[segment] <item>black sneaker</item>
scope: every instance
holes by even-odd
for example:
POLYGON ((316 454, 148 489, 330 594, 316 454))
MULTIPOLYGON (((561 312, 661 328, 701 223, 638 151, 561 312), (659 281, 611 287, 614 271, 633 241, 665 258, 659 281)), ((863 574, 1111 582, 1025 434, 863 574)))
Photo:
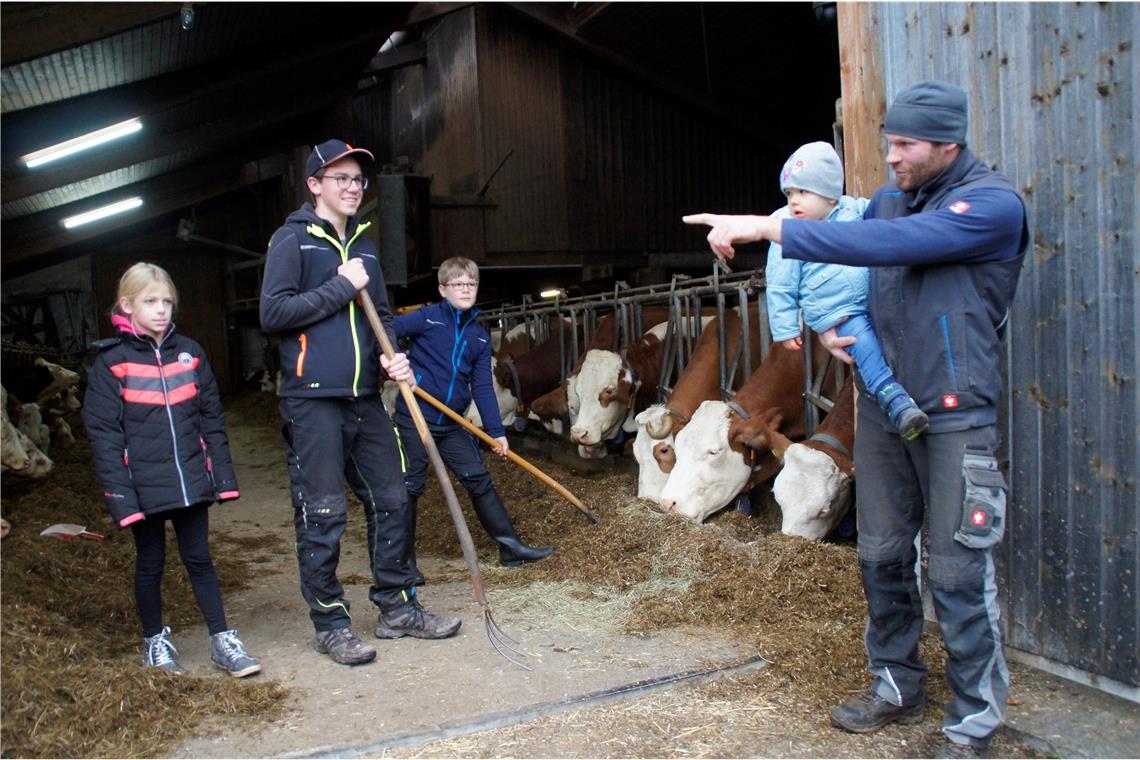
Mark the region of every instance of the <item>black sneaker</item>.
POLYGON ((948 739, 939 750, 935 758, 961 759, 980 758, 984 756, 982 750, 970 744, 955 742, 948 739))
POLYGON ((458 631, 461 625, 461 619, 437 615, 428 611, 421 606, 417 599, 413 598, 406 603, 389 611, 380 613, 379 622, 374 635, 381 639, 392 639, 408 636, 423 639, 440 639, 450 637, 458 631))
POLYGON ((353 665, 365 664, 374 660, 376 656, 376 650, 362 641, 350 628, 340 628, 327 631, 318 631, 315 637, 314 646, 317 653, 328 654, 332 660, 340 664, 353 665))
POLYGON ((921 721, 925 701, 921 699, 914 705, 898 706, 891 703, 869 688, 864 694, 835 708, 831 714, 831 721, 834 726, 855 733, 871 733, 893 722, 904 724, 913 724, 921 721))

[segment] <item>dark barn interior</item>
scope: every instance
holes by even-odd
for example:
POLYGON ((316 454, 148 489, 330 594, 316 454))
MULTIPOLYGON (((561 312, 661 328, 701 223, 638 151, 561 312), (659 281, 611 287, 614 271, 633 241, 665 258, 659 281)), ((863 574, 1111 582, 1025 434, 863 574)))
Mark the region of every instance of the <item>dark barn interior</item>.
MULTIPOLYGON (((168 268, 184 290, 178 328, 204 343, 227 390, 262 367, 263 342, 256 315, 260 260, 271 232, 302 201, 300 168, 311 146, 333 135, 376 152, 378 174, 366 194, 364 209, 375 221, 392 300, 398 307, 436 299, 432 266, 452 255, 468 255, 483 268, 480 305, 514 301, 553 286, 575 296, 668 280, 673 273, 707 275, 711 259, 700 234, 679 223, 681 214, 701 210, 749 211, 781 206, 775 174, 788 152, 809 139, 832 140, 840 84, 834 7, 817 3, 733 4, 653 3, 497 4, 429 3, 311 4, 23 3, 3 8, 3 337, 6 344, 30 344, 66 360, 108 329, 106 314, 118 274, 135 260, 152 260, 168 268), (133 118, 141 120, 141 131, 53 164, 29 169, 20 158, 28 153, 133 118), (132 211, 71 230, 60 225, 63 218, 135 196, 143 202, 132 211)), ((741 263, 762 264, 762 251, 754 250, 741 263)))

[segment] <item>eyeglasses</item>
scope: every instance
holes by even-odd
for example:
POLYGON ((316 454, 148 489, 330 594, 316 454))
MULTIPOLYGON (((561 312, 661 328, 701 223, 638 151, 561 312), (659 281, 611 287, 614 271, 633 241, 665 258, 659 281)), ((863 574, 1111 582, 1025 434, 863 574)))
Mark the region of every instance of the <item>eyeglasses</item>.
POLYGON ((457 282, 447 283, 446 286, 455 290, 473 290, 478 288, 479 282, 475 281, 473 282, 457 282))
POLYGON ((335 180, 337 188, 343 190, 349 188, 354 184, 359 186, 361 190, 367 189, 368 185, 368 178, 361 176, 352 176, 340 174, 334 175, 316 175, 318 179, 323 179, 327 178, 335 180))

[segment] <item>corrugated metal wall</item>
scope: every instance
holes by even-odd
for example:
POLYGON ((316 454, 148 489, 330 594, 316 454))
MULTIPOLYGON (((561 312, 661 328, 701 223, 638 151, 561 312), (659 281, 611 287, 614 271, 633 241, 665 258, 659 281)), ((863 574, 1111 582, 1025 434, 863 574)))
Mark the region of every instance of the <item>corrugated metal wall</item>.
MULTIPOLYGON (((1008 336, 1009 394, 1005 412, 1013 509, 1003 550, 1008 640, 1014 647, 1129 684, 1140 684, 1138 504, 1140 365, 1135 343, 1140 324, 1138 307, 1140 186, 1135 163, 1140 144, 1136 110, 1140 100, 1136 46, 1140 41, 1140 7, 1130 3, 890 4, 866 5, 862 42, 877 42, 887 100, 908 84, 924 78, 947 79, 968 90, 971 108, 970 145, 983 160, 1005 173, 1026 196, 1034 241, 1020 284, 1008 336)), ((877 126, 847 124, 847 130, 877 126)))

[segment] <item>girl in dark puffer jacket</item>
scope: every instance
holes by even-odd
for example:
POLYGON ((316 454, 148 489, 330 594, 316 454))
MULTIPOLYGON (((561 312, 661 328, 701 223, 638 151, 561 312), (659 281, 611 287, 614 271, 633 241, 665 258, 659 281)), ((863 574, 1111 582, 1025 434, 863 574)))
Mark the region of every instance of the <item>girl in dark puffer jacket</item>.
POLYGON ((83 415, 104 500, 116 524, 132 529, 136 545, 135 594, 144 633, 143 664, 181 674, 169 629, 162 624, 161 580, 165 562, 165 521, 173 523, 181 557, 210 634, 213 663, 238 678, 261 671, 259 662, 247 654, 235 630, 227 628, 218 581, 209 551, 207 509, 212 503, 238 498, 239 492, 230 456, 217 384, 200 344, 175 333, 171 319, 178 295, 169 274, 155 264, 137 263, 122 275, 111 319, 120 335, 95 343, 99 351, 88 378, 83 415))

